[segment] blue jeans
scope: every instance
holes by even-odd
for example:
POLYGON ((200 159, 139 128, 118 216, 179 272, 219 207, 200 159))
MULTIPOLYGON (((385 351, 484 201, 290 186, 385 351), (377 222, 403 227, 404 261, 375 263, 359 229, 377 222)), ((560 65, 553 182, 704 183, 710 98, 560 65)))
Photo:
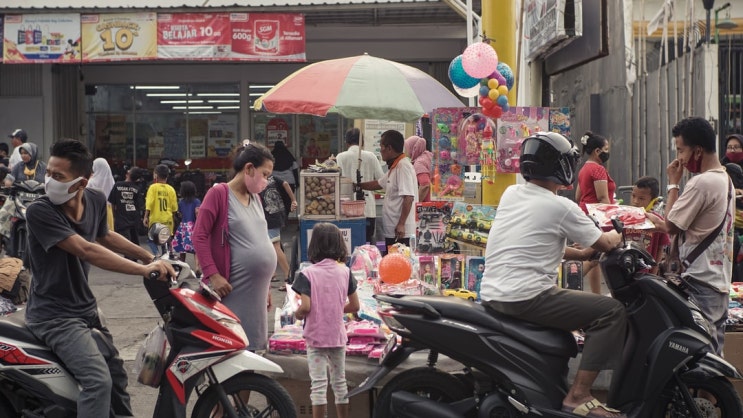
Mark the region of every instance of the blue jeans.
POLYGON ((97 312, 82 318, 58 318, 38 323, 26 323, 28 327, 34 335, 50 347, 81 386, 81 390, 77 402, 77 418, 109 417, 112 411, 116 416, 133 416, 130 403, 130 397, 126 390, 128 383, 123 361, 113 343, 113 339, 107 328, 103 327, 97 312))

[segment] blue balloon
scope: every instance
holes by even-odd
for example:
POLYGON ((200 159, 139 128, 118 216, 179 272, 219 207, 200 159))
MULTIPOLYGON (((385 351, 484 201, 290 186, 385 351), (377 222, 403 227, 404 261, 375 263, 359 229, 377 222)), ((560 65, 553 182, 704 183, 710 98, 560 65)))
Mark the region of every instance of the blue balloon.
POLYGON ((488 97, 488 92, 489 94, 490 88, 487 86, 481 86, 479 90, 479 95, 482 97, 488 97))
POLYGON ((508 97, 505 95, 500 95, 497 99, 497 104, 503 107, 503 106, 508 104, 508 97))
POLYGON ((510 108, 509 104, 506 102, 505 104, 501 106, 501 107, 503 111, 503 112, 507 112, 510 108))
POLYGON ((449 78, 453 85, 461 89, 467 89, 476 86, 480 82, 480 78, 474 78, 467 74, 464 69, 462 65, 462 56, 460 55, 455 57, 450 64, 448 71, 449 78))
POLYGON ((503 77, 505 79, 508 90, 511 90, 514 84, 514 74, 511 68, 507 64, 503 62, 499 62, 498 67, 497 65, 497 70, 503 77))
POLYGON ((450 139, 446 136, 441 136, 441 138, 439 140, 439 148, 443 150, 444 149, 450 149, 451 147, 451 143, 450 139))

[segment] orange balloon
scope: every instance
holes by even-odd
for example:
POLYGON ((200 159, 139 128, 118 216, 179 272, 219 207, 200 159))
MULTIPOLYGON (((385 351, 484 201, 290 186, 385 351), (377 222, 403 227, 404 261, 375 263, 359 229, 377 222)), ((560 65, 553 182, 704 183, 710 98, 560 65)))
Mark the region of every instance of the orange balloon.
POLYGON ((412 273, 412 267, 410 261, 403 254, 397 253, 393 253, 384 256, 380 262, 379 267, 379 276, 382 281, 388 284, 397 284, 409 280, 412 273))

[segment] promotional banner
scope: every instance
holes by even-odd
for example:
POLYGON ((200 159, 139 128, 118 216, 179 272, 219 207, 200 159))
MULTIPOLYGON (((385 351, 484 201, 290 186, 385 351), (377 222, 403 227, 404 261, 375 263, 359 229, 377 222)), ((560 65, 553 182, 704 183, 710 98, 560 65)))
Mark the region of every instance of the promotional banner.
POLYGON ((232 29, 232 52, 231 56, 232 60, 251 61, 269 61, 302 62, 306 61, 305 46, 305 31, 304 16, 300 14, 231 13, 230 17, 232 29))
POLYGON ((156 13, 122 13, 120 14, 86 14, 81 16, 82 28, 83 62, 97 62, 143 60, 155 59, 157 55, 157 20, 156 13))
POLYGON ((80 14, 68 14, 41 14, 19 15, 6 15, 4 21, 4 63, 61 63, 65 62, 80 63, 80 14))
POLYGON ((216 60, 229 57, 232 48, 230 18, 229 13, 160 13, 157 18, 158 34, 158 58, 165 59, 216 60))

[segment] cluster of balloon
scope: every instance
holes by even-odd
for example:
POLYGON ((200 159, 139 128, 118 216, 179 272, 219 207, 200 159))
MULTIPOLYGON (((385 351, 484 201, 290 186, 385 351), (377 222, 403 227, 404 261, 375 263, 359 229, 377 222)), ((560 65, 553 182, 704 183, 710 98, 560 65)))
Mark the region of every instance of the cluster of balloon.
POLYGON ((398 284, 406 281, 411 278, 412 270, 412 266, 408 257, 400 253, 391 253, 382 257, 378 267, 380 280, 388 284, 398 284))
POLYGON ((513 87, 514 81, 514 73, 506 63, 499 62, 496 51, 486 41, 472 44, 466 48, 462 55, 455 57, 449 65, 449 77, 456 92, 463 97, 479 97, 478 101, 482 109, 483 114, 492 118, 498 118, 509 109, 508 94, 513 87))

